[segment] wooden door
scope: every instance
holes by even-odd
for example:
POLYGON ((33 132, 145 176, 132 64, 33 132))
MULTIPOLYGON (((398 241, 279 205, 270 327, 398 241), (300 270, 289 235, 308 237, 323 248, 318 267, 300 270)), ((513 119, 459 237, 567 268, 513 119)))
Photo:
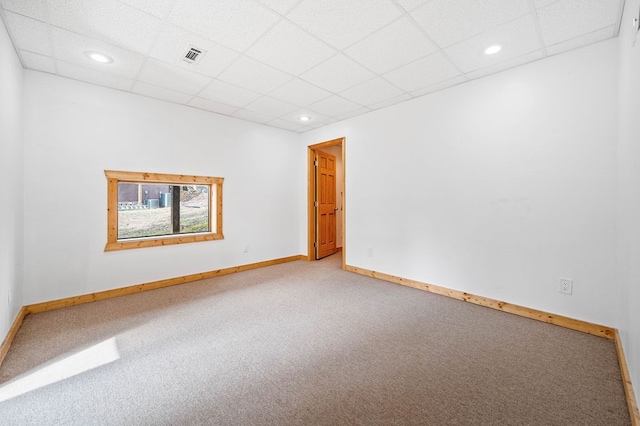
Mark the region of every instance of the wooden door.
POLYGON ((316 259, 320 259, 329 255, 333 254, 337 251, 336 246, 336 160, 335 156, 319 151, 316 156, 316 216, 317 220, 316 243, 316 259))

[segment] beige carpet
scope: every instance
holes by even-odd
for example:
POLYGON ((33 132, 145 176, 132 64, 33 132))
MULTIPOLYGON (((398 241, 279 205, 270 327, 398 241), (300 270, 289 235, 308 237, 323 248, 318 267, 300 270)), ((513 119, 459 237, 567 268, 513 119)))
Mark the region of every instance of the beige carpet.
POLYGON ((241 425, 630 425, 613 341, 341 271, 338 256, 315 262, 295 262, 26 317, 0 372, 0 425, 173 425, 196 424, 241 425))

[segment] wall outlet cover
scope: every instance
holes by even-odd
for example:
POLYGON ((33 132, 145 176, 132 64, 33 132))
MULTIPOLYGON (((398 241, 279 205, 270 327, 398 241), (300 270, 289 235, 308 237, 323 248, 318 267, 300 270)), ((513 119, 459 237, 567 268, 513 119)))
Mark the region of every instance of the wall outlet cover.
POLYGON ((573 280, 565 278, 560 278, 559 281, 559 292, 561 293, 568 294, 572 294, 572 292, 573 280))

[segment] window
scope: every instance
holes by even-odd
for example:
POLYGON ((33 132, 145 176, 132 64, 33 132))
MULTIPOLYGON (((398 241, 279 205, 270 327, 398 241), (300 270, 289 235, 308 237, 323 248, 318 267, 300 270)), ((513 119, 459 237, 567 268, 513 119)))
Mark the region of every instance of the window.
POLYGON ((209 177, 117 171, 105 170, 108 183, 108 222, 106 251, 127 249, 223 239, 222 226, 222 184, 224 179, 219 177, 209 177))

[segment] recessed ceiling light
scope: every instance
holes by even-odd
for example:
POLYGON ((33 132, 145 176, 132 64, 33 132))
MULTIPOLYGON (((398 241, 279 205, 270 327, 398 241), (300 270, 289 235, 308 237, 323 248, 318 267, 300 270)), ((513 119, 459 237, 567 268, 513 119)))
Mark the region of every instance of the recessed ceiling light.
POLYGON ((490 55, 494 54, 500 51, 502 47, 498 45, 494 45, 489 47, 485 50, 485 54, 490 55))
POLYGON ((301 121, 305 121, 305 122, 310 120, 311 118, 311 117, 304 115, 302 116, 300 116, 299 119, 301 121))
POLYGON ((97 62, 106 64, 107 63, 112 63, 113 61, 114 60, 110 57, 104 54, 96 52, 91 51, 87 51, 83 53, 89 58, 97 62))

